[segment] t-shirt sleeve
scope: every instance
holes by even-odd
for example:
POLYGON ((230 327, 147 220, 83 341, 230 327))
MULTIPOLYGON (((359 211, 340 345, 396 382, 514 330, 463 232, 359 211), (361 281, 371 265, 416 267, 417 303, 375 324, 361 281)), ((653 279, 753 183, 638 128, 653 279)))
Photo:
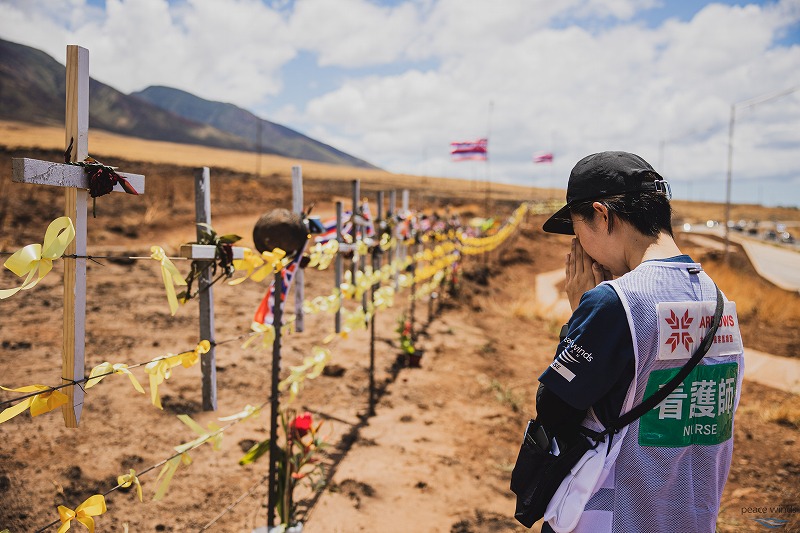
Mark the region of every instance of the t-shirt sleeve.
POLYGON ((618 380, 628 364, 634 360, 632 339, 625 310, 615 290, 610 285, 601 284, 583 295, 569 322, 567 336, 558 346, 554 361, 538 379, 543 385, 575 409, 587 409, 608 393, 618 380))

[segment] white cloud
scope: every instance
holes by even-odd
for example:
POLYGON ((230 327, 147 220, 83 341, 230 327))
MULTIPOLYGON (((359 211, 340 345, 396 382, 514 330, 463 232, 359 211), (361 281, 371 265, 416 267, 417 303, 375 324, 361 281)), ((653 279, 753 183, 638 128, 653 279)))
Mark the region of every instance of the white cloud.
MULTIPOLYGON (((8 0, 0 3, 0 37, 41 48, 63 62, 64 44, 77 42, 91 49, 93 76, 127 93, 155 83, 181 88, 207 98, 231 102, 254 110, 265 109, 277 94, 288 102, 270 118, 393 171, 483 178, 480 166, 448 162, 449 142, 483 136, 491 129, 490 150, 492 179, 522 183, 562 185, 572 163, 588 153, 606 149, 634 150, 656 166, 660 161, 678 191, 707 190, 710 195, 725 179, 730 104, 800 84, 800 47, 774 44, 800 25, 800 3, 794 0, 762 5, 731 6, 709 3, 690 20, 670 19, 656 25, 643 19, 640 13, 660 3, 655 0, 509 0, 491 3, 480 0, 410 0, 385 4, 377 0, 304 0, 265 3, 259 0, 186 0, 172 5, 165 0, 107 0, 105 13, 87 6, 84 0, 8 0), (280 72, 300 53, 311 54, 325 70, 304 73, 308 87, 335 87, 304 102, 284 97, 293 90, 283 85, 280 72), (532 152, 554 149, 557 161, 553 166, 531 164, 532 152)), ((786 183, 800 172, 795 153, 800 146, 800 92, 737 113, 734 166, 742 194, 759 178, 782 176, 786 183)))

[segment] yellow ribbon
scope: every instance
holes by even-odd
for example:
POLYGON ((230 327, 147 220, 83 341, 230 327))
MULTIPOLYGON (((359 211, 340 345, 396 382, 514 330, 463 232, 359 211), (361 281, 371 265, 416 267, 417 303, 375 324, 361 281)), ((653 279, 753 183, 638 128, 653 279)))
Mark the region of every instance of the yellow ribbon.
POLYGON ((160 263, 161 269, 162 277, 167 294, 171 315, 175 315, 179 306, 174 284, 185 286, 186 282, 170 259, 166 255, 163 249, 158 246, 151 246, 151 257, 160 263))
POLYGON ((312 355, 305 358, 302 365, 290 367, 291 374, 285 379, 279 383, 279 390, 284 392, 288 387, 289 393, 289 402, 293 402, 300 389, 301 384, 307 379, 314 379, 320 375, 326 365, 330 362, 331 358, 330 350, 315 345, 312 349, 312 355))
POLYGON ((106 512, 106 502, 102 495, 97 494, 90 497, 77 507, 74 511, 62 505, 58 506, 58 511, 61 523, 57 533, 63 533, 69 530, 71 525, 71 521, 74 519, 87 527, 90 533, 94 533, 95 526, 93 516, 98 516, 106 512))
POLYGON ((134 469, 130 469, 129 474, 118 476, 117 481, 121 488, 127 488, 134 484, 136 488, 136 492, 140 502, 143 502, 143 498, 142 489, 140 482, 136 474, 134 469))
POLYGON ((271 348, 274 342, 276 335, 274 326, 269 324, 264 324, 257 322, 252 322, 251 329, 255 334, 250 337, 242 344, 242 348, 245 349, 249 347, 259 336, 262 338, 262 349, 266 350, 271 348))
POLYGON ((186 352, 179 354, 179 364, 185 368, 189 368, 197 363, 200 359, 201 355, 209 352, 211 348, 211 343, 207 340, 203 340, 197 345, 193 351, 186 352))
POLYGON ((184 444, 183 446, 191 445, 190 448, 205 442, 211 442, 215 451, 218 451, 221 447, 223 435, 218 425, 212 422, 208 426, 208 431, 201 426, 188 415, 183 414, 177 416, 180 420, 200 436, 189 443, 184 444))
POLYGON ((310 300, 304 300, 303 305, 303 312, 308 315, 323 312, 334 314, 341 306, 341 293, 339 289, 333 289, 332 293, 327 296, 318 296, 310 300))
POLYGON ((178 467, 182 464, 189 465, 192 461, 188 454, 184 452, 190 447, 184 445, 175 448, 180 454, 165 463, 156 480, 158 484, 156 492, 153 498, 154 501, 161 500, 167 492, 170 483, 178 467))
POLYGON ((123 374, 128 376, 132 384, 137 391, 144 394, 145 392, 141 385, 134 375, 128 369, 128 365, 124 364, 112 364, 108 362, 104 362, 95 367, 91 370, 89 379, 86 381, 85 386, 86 389, 90 388, 97 384, 103 379, 109 375, 114 374, 123 374))
POLYGON ((149 384, 151 395, 151 403, 160 409, 163 409, 158 392, 158 386, 171 376, 171 367, 169 361, 164 358, 152 361, 145 366, 145 371, 149 376, 149 384))
POLYGON ((0 386, 0 389, 12 392, 16 392, 27 393, 39 391, 46 391, 29 398, 23 400, 13 406, 6 409, 0 412, 0 424, 20 414, 30 407, 31 416, 34 417, 53 410, 68 402, 68 398, 65 394, 44 385, 32 385, 14 389, 8 388, 0 386))
POLYGON ((256 282, 262 281, 270 274, 278 272, 283 268, 288 261, 286 258, 286 253, 283 249, 278 248, 258 254, 247 248, 244 249, 244 258, 233 262, 234 269, 247 271, 243 277, 228 281, 229 285, 237 285, 249 278, 256 282))
POLYGON ((178 354, 167 354, 166 356, 155 359, 145 365, 145 371, 149 377, 149 385, 151 393, 151 403, 160 409, 163 409, 158 392, 158 386, 171 377, 171 369, 178 366, 182 366, 188 368, 194 365, 199 361, 200 355, 208 352, 211 346, 209 340, 202 340, 193 351, 189 351, 178 354))
POLYGON ((354 330, 367 328, 367 324, 370 320, 370 316, 365 311, 362 306, 360 306, 350 313, 345 310, 342 313, 343 316, 341 332, 339 334, 342 338, 347 338, 349 333, 354 330))
POLYGON ((374 310, 384 310, 394 305, 394 288, 390 286, 379 287, 374 293, 373 299, 374 310))
POLYGON ((224 421, 245 420, 252 417, 258 417, 261 413, 261 409, 248 404, 244 408, 243 410, 238 413, 226 417, 218 418, 219 421, 224 421))
POLYGON ((393 236, 392 238, 388 233, 384 233, 381 237, 380 241, 379 246, 382 251, 388 251, 396 246, 396 240, 393 236))
POLYGON ((324 270, 328 267, 335 257, 339 249, 339 243, 335 240, 330 240, 324 244, 318 243, 309 250, 309 262, 307 267, 317 268, 319 270, 324 270))
POLYGON ((27 290, 33 288, 52 268, 53 261, 63 255, 67 247, 75 237, 75 231, 72 221, 68 216, 58 218, 51 222, 46 231, 43 244, 30 244, 14 253, 5 261, 4 266, 19 277, 27 276, 21 286, 13 289, 0 289, 0 299, 9 298, 21 290, 27 290))

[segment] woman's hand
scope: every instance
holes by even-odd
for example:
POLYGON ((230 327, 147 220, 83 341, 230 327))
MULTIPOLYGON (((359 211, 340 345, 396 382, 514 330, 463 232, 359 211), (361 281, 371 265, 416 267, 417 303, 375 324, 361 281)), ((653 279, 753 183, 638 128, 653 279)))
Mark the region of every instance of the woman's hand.
POLYGON ((574 311, 577 307, 583 294, 587 291, 593 288, 603 281, 612 279, 611 273, 605 269, 584 251, 577 238, 572 239, 572 248, 570 253, 566 257, 565 272, 566 270, 566 284, 565 288, 571 308, 574 311))

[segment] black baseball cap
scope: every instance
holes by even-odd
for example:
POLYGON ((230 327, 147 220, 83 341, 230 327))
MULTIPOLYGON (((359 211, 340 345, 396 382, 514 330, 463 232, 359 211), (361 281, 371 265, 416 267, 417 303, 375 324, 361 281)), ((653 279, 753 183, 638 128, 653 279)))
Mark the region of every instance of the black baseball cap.
POLYGON ((570 211, 571 206, 584 201, 599 199, 619 194, 649 191, 660 191, 671 197, 669 185, 644 159, 637 155, 621 151, 607 151, 590 155, 580 160, 570 172, 566 196, 567 204, 549 218, 542 227, 545 232, 573 235, 574 231, 570 211))

